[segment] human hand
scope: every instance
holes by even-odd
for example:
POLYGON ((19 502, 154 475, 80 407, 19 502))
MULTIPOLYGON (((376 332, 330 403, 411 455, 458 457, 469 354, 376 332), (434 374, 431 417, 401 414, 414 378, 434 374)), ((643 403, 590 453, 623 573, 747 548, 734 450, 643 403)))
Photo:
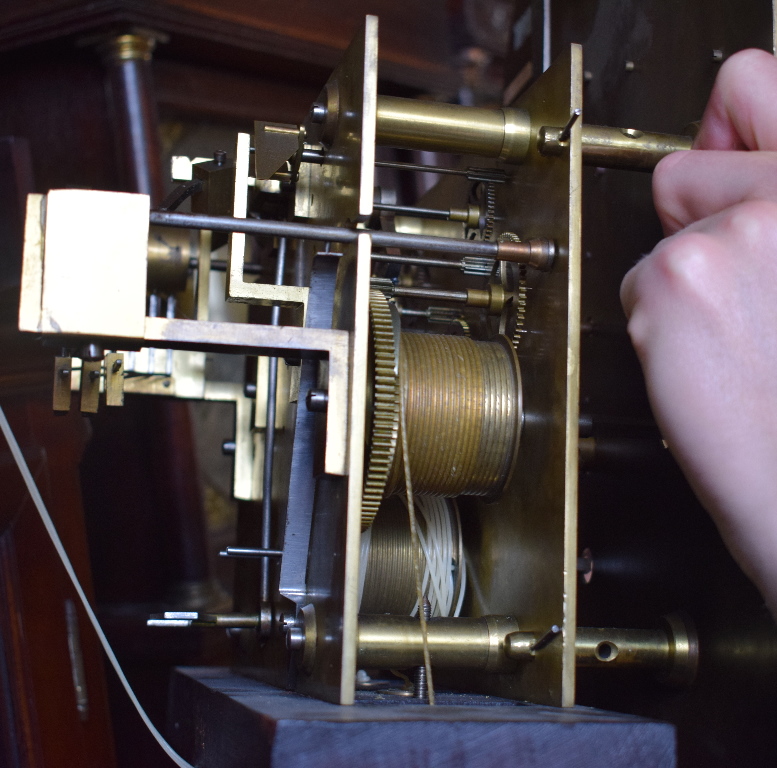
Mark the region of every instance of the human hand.
POLYGON ((777 616, 777 59, 762 51, 746 51, 731 57, 722 67, 712 93, 694 147, 708 151, 677 152, 657 165, 653 180, 654 200, 667 237, 625 276, 620 296, 629 321, 628 330, 643 368, 653 411, 665 438, 702 503, 712 515, 736 559, 761 590, 777 616))

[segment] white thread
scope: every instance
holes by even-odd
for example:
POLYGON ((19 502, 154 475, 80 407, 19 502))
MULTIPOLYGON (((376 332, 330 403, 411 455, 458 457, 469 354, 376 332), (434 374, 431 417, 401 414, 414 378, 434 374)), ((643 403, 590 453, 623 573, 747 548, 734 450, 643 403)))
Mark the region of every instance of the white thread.
POLYGON ((0 407, 0 426, 37 510, 81 602, 106 654, 129 697, 141 718, 159 745, 179 768, 195 768, 179 756, 153 724, 134 693, 113 651, 83 590, 33 478, 1 406, 0 407))
MULTIPOLYGON (((422 526, 418 526, 418 535, 424 562, 422 589, 432 604, 432 616, 459 617, 462 608, 466 586, 466 563, 464 559, 457 564, 455 560, 458 550, 458 537, 454 528, 453 520, 455 513, 449 501, 440 497, 415 496, 415 504, 426 525, 425 533, 422 526), (457 567, 461 586, 456 594, 457 567)), ((364 588, 371 540, 371 527, 362 533, 359 576, 359 600, 360 604, 364 588)), ((417 616, 418 606, 417 600, 410 615, 417 616)))
POLYGON ((369 526, 361 535, 359 571, 358 594, 358 604, 361 605, 366 578, 366 574, 371 544, 372 526, 369 526))

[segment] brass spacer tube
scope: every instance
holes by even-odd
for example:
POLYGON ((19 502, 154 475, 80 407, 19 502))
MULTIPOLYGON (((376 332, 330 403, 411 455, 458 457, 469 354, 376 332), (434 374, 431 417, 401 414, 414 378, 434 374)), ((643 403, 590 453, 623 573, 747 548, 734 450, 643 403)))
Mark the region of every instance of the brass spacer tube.
POLYGON ((553 266, 556 250, 554 242, 544 238, 534 238, 523 242, 517 242, 509 240, 503 240, 498 243, 497 259, 527 265, 542 271, 549 271, 553 266))
POLYGON ((620 629, 580 627, 577 631, 575 649, 577 666, 601 666, 610 665, 620 667, 646 667, 658 670, 669 667, 671 659, 669 638, 666 632, 660 629, 654 630, 620 629))
MULTIPOLYGON (((582 125, 582 155, 584 164, 608 168, 652 171, 663 157, 676 151, 692 149, 692 138, 687 136, 644 132, 634 129, 588 125, 582 125)), ((544 127, 539 131, 538 146, 541 153, 548 156, 558 156, 568 149, 569 143, 560 140, 562 128, 544 127)))
POLYGON ((528 151, 531 133, 531 122, 527 111, 516 109, 501 109, 497 110, 386 96, 378 96, 377 108, 376 143, 394 147, 478 155, 515 163, 523 161, 528 151))
MULTIPOLYGON (((486 616, 478 618, 432 618, 427 623, 427 635, 430 657, 435 668, 477 669, 490 672, 511 670, 517 666, 506 654, 505 638, 518 630, 517 620, 507 616, 486 616)), ((359 615, 357 650, 357 662, 360 668, 404 668, 423 664, 423 645, 420 624, 417 618, 406 616, 376 615, 359 615)))

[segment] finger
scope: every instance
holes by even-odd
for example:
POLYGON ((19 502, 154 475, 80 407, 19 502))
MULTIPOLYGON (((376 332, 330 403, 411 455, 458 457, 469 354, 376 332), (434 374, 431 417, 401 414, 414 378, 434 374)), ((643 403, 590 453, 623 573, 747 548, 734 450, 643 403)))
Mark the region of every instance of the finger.
POLYGON ((666 234, 670 235, 691 224, 742 202, 753 200, 777 201, 777 152, 751 152, 691 151, 674 153, 660 162, 653 175, 653 193, 656 210, 666 234))
POLYGON ((745 149, 754 150, 777 150, 777 58, 762 50, 751 49, 734 54, 721 67, 705 111, 699 133, 694 143, 694 148, 725 150, 745 149))
MULTIPOLYGON (((652 252, 639 261, 622 280, 620 295, 625 314, 630 320, 639 303, 653 305, 652 317, 663 320, 661 307, 688 308, 690 297, 700 291, 712 294, 712 283, 724 294, 731 275, 743 269, 754 281, 754 290, 764 281, 777 283, 777 207, 777 202, 758 199, 737 204, 698 221, 659 242, 652 252)), ((721 300, 721 306, 730 307, 738 303, 731 296, 721 300)), ((749 310, 750 301, 744 295, 739 300, 740 309, 749 310)))

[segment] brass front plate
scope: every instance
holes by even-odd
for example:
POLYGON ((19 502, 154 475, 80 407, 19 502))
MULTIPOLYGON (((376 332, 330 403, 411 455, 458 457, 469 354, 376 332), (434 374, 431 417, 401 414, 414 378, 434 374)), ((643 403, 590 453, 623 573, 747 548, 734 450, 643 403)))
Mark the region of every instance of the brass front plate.
MULTIPOLYGON (((378 18, 367 15, 364 30, 358 33, 320 95, 318 101, 337 109, 337 119, 333 137, 326 136, 326 155, 332 159, 321 165, 309 163, 301 166, 295 202, 295 215, 309 220, 313 223, 338 225, 365 220, 373 213, 375 147, 377 100, 377 40, 378 18)), ((307 133, 311 138, 320 132, 316 126, 307 125, 307 133)))
MULTIPOLYGON (((556 624, 563 633, 514 674, 456 675, 456 686, 547 705, 570 706, 574 703, 575 667, 578 399, 580 267, 581 154, 579 120, 572 130, 569 153, 553 159, 540 156, 533 141, 526 164, 509 169, 511 181, 499 189, 500 207, 506 216, 503 229, 517 233, 521 238, 544 237, 555 239, 559 252, 551 272, 537 277, 527 298, 526 329, 518 349, 523 381, 525 418, 515 473, 496 503, 467 503, 461 514, 472 572, 472 616, 493 614, 514 616, 523 630, 542 635, 556 624)), ((573 111, 582 106, 582 58, 580 46, 571 46, 514 106, 530 110, 534 137, 540 125, 565 125, 573 111)))
MULTIPOLYGON (((333 327, 351 333, 347 479, 325 476, 318 481, 307 576, 308 602, 314 606, 317 625, 316 663, 309 676, 300 674, 297 691, 342 704, 353 704, 355 683, 358 603, 357 596, 365 419, 370 256, 370 237, 365 233, 356 244, 344 247, 338 270, 333 327)), ((331 160, 323 165, 303 164, 297 191, 296 213, 314 223, 344 225, 365 219, 372 213, 374 186, 375 121, 377 97, 378 18, 367 15, 364 29, 357 34, 319 98, 336 93, 340 113, 332 136, 328 137, 328 154, 331 160)))

